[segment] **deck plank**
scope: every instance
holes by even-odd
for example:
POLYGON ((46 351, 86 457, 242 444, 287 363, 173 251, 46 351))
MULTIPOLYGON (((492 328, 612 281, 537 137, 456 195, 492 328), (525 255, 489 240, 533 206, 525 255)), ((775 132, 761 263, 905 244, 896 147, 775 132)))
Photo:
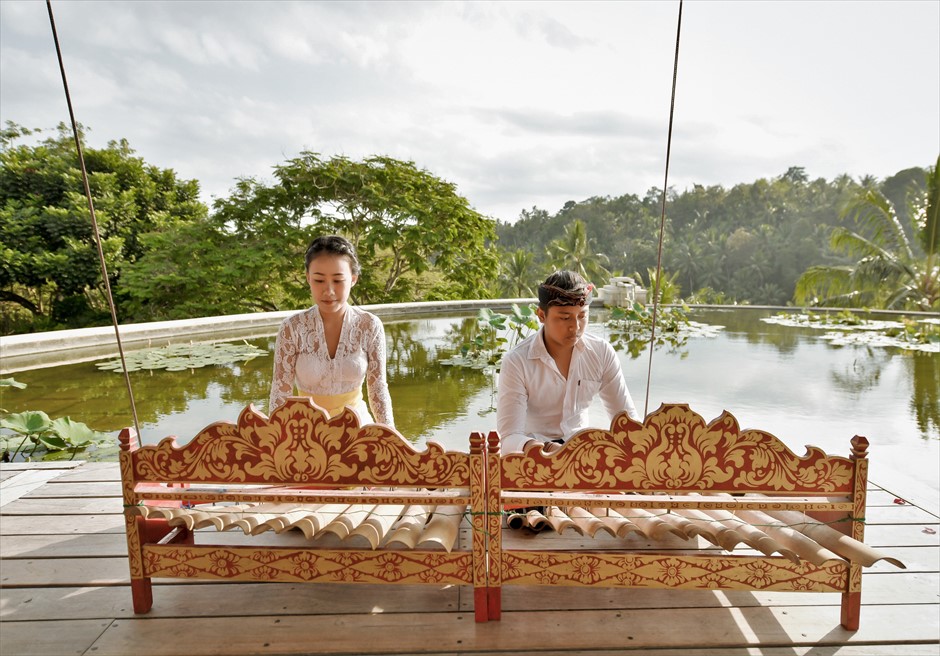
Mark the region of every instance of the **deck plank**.
POLYGON ((61 483, 70 482, 120 482, 120 472, 119 463, 115 462, 89 462, 78 469, 63 473, 59 480, 61 483))
POLYGON ((33 491, 43 486, 51 480, 61 475, 61 470, 48 469, 20 471, 14 476, 0 482, 0 507, 4 507, 29 494, 33 491))
POLYGON ((88 464, 86 461, 78 460, 71 460, 67 461, 56 461, 20 462, 0 463, 0 471, 23 471, 46 470, 54 469, 57 470, 72 470, 81 468, 88 464))
POLYGON ((187 645, 191 656, 205 656, 271 653, 282 654, 357 654, 380 653, 417 654, 447 650, 453 653, 511 651, 522 646, 533 652, 545 652, 576 641, 580 651, 607 649, 742 647, 768 645, 814 646, 895 642, 925 643, 936 639, 938 619, 931 605, 863 606, 859 632, 848 632, 816 607, 581 611, 504 613, 502 621, 476 625, 470 613, 394 614, 380 613, 357 617, 354 624, 336 616, 276 616, 115 620, 93 645, 96 656, 124 656, 145 643, 153 656, 176 656, 180 643, 187 645), (664 630, 665 625, 685 627, 682 631, 664 630))
MULTIPOLYGON (((89 652, 96 640, 101 636, 112 620, 52 620, 40 622, 3 622, 2 654, 14 656, 34 655, 39 656, 80 656, 89 652)), ((141 653, 138 651, 126 653, 141 653)))
POLYGON ((330 584, 313 585, 276 583, 237 583, 211 582, 203 580, 186 583, 156 580, 154 587, 154 606, 146 616, 134 616, 130 586, 11 588, 4 591, 5 604, 0 610, 1 621, 36 621, 51 617, 62 619, 104 619, 144 617, 151 618, 275 615, 370 614, 378 612, 407 613, 472 611, 472 589, 468 587, 423 585, 417 586, 330 584))
MULTIPOLYGON (((20 656, 139 653, 141 643, 166 656, 317 653, 461 655, 471 653, 522 656, 639 656, 653 651, 659 656, 936 656, 940 642, 940 544, 938 516, 912 504, 895 504, 896 493, 870 485, 866 542, 906 562, 908 571, 881 562, 864 571, 861 630, 854 634, 840 629, 838 594, 638 590, 506 586, 503 590, 503 622, 474 624, 471 589, 464 586, 396 586, 273 584, 156 579, 153 610, 145 616, 132 614, 117 463, 87 463, 60 471, 60 476, 0 508, 0 584, 0 618, 3 630, 0 653, 20 656), (686 631, 665 631, 663 626, 684 626, 686 631)), ((307 542, 299 532, 248 538, 239 532, 218 533, 212 530, 197 533, 197 541, 259 545, 307 542)), ((566 544, 598 547, 601 543, 576 536, 510 534, 506 545, 566 544)), ((1 465, 0 472, 8 481, 31 467, 8 470, 1 465)), ((634 548, 663 548, 657 544, 633 540, 634 548)), ((679 540, 666 549, 687 549, 689 544, 679 540)))
POLYGON ((73 498, 52 499, 31 497, 18 499, 0 508, 0 516, 15 515, 52 515, 63 514, 68 515, 121 513, 123 509, 122 499, 118 497, 101 497, 82 496, 73 498))
POLYGON ((21 535, 71 535, 85 533, 115 532, 123 534, 125 530, 123 514, 113 514, 85 515, 68 515, 20 516, 14 515, 4 516, 0 524, 0 536, 21 535))
POLYGON ((101 496, 122 497, 121 485, 120 481, 109 481, 107 482, 64 482, 46 485, 30 494, 30 498, 68 498, 86 496, 101 496))
MULTIPOLYGON (((273 615, 367 614, 375 612, 402 613, 456 611, 471 612, 473 591, 465 587, 321 584, 315 585, 272 583, 226 583, 201 580, 173 583, 157 579, 154 588, 154 607, 145 617, 195 617, 273 615)), ((834 594, 751 592, 725 592, 678 590, 639 590, 511 586, 503 590, 503 611, 544 611, 562 608, 583 610, 697 608, 719 608, 731 604, 737 607, 770 606, 824 606, 838 617, 838 596, 834 594)), ((34 621, 52 617, 63 619, 93 619, 134 618, 130 589, 125 586, 6 587, 0 617, 4 621, 34 621)), ((931 604, 937 602, 940 574, 903 574, 895 576, 866 576, 863 583, 863 604, 868 605, 890 605, 900 603, 897 590, 905 589, 904 604, 931 604)))
POLYGON ((127 545, 125 535, 121 533, 104 533, 100 534, 56 535, 16 535, 4 536, 0 543, 0 559, 7 560, 26 558, 65 558, 111 556, 127 556, 127 545))

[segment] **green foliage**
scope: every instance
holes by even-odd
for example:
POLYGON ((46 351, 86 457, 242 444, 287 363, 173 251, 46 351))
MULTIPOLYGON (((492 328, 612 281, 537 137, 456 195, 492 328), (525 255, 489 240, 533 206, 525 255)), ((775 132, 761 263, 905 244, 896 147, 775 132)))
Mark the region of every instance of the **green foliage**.
MULTIPOLYGON (((69 417, 62 417, 52 420, 44 411, 27 411, 9 414, 0 420, 0 427, 12 431, 15 435, 0 435, 0 449, 3 453, 3 461, 14 460, 27 440, 34 444, 30 457, 39 449, 49 452, 53 452, 69 450, 73 452, 96 443, 107 441, 108 435, 90 429, 86 424, 72 421, 69 417), (12 444, 17 444, 11 457, 9 453, 12 444), (16 435, 22 436, 21 440, 16 435)), ((10 378, 0 380, 0 387, 9 387, 23 389, 27 386, 10 378)))
MULTIPOLYGON (((830 231, 837 226, 847 227, 851 219, 840 215, 840 208, 861 189, 878 181, 856 181, 844 175, 831 180, 811 179, 801 167, 793 167, 780 176, 729 187, 696 185, 682 192, 670 190, 667 196, 667 222, 663 248, 663 268, 678 275, 674 281, 687 291, 710 289, 726 303, 785 305, 790 301, 797 278, 812 265, 846 265, 844 257, 827 249, 830 231)), ((579 202, 569 202, 554 215, 535 207, 523 212, 517 223, 497 225, 500 247, 509 251, 519 248, 531 252, 538 267, 549 244, 565 238, 565 231, 577 220, 582 222, 588 240, 610 258, 605 268, 612 271, 643 271, 656 268, 661 208, 661 190, 652 187, 644 196, 595 197, 579 202)))
POLYGON ((499 371, 502 357, 520 341, 539 328, 535 305, 520 306, 513 303, 510 314, 506 315, 484 308, 479 311, 477 319, 476 330, 471 340, 463 345, 458 353, 448 358, 441 360, 441 364, 491 371, 499 371))
MULTIPOLYGON (((247 361, 259 356, 266 356, 268 352, 243 341, 243 344, 221 343, 174 344, 165 347, 143 349, 125 354, 126 372, 145 370, 183 371, 208 366, 224 365, 247 361)), ((96 363, 98 370, 121 372, 125 371, 120 358, 96 363)))
MULTIPOLYGON (((678 272, 671 274, 662 271, 658 283, 658 297, 657 302, 660 304, 671 304, 681 301, 681 288, 677 280, 678 276, 678 272)), ((647 270, 648 278, 647 276, 648 283, 646 286, 651 296, 657 292, 657 273, 655 268, 649 268, 647 270)), ((633 277, 642 287, 643 283, 643 278, 638 272, 634 272, 633 277)))
MULTIPOLYGON (((488 283, 495 278, 497 265, 495 252, 488 244, 495 236, 493 222, 472 209, 465 198, 457 194, 454 185, 416 167, 414 163, 376 156, 357 162, 341 156, 325 160, 315 153, 306 152, 275 169, 280 184, 272 190, 272 209, 288 208, 315 224, 319 232, 332 232, 345 235, 355 244, 364 268, 354 292, 359 303, 413 301, 418 278, 430 271, 440 272, 442 279, 428 294, 437 298, 488 298, 488 283)), ((235 208, 234 216, 242 214, 235 208)))
POLYGON ((771 317, 763 317, 762 322, 786 326, 811 328, 828 331, 821 337, 836 346, 894 347, 907 350, 940 353, 940 319, 930 318, 925 319, 902 317, 899 321, 866 319, 848 310, 843 310, 837 313, 779 313, 771 317))
POLYGON ((696 291, 685 299, 688 304, 705 305, 723 305, 730 304, 727 295, 723 292, 717 292, 710 287, 703 287, 696 291))
MULTIPOLYGON (((614 307, 610 309, 610 317, 607 323, 610 334, 610 341, 615 350, 626 350, 634 359, 640 356, 650 342, 653 334, 653 308, 636 302, 631 307, 625 308, 614 307)), ((721 327, 707 325, 692 321, 688 317, 689 308, 684 304, 678 306, 660 307, 656 308, 655 327, 655 346, 668 346, 675 349, 684 346, 690 336, 698 336, 713 337, 721 327)))
MULTIPOLYGON (((53 135, 31 145, 13 145, 17 140, 40 133, 9 123, 0 133, 0 301, 4 308, 3 332, 108 324, 110 320, 88 206, 73 137, 64 124, 60 124, 53 135)), ((146 249, 142 238, 145 233, 162 230, 175 223, 204 217, 207 208, 198 201, 199 187, 196 181, 178 181, 173 171, 148 165, 123 141, 110 143, 103 149, 86 148, 85 161, 106 263, 112 288, 118 288, 124 269, 142 257, 146 249)))
POLYGON ((362 266, 361 278, 351 294, 354 302, 363 303, 488 298, 498 262, 490 243, 495 235, 491 221, 472 210, 454 186, 409 163, 379 156, 356 162, 340 156, 327 160, 314 153, 305 153, 275 168, 278 182, 270 186, 251 179, 240 180, 229 198, 216 201, 211 218, 145 236, 149 252, 128 274, 125 288, 135 315, 156 318, 178 318, 222 314, 290 309, 310 304, 303 262, 306 247, 315 236, 328 233, 344 234, 356 244, 362 266))
POLYGON ((504 253, 500 265, 499 279, 502 296, 511 298, 532 297, 536 295, 535 289, 540 278, 535 271, 535 259, 532 253, 521 249, 517 249, 509 253, 504 253))
POLYGON ((882 192, 872 188, 862 188, 846 204, 841 214, 855 224, 851 227, 836 226, 831 232, 830 247, 847 258, 846 263, 812 266, 797 280, 795 298, 798 303, 805 305, 863 307, 923 310, 940 309, 940 255, 937 251, 939 167, 928 170, 925 188, 909 197, 912 209, 903 215, 915 217, 915 224, 911 228, 917 242, 910 240, 898 209, 882 192))
POLYGON ((547 247, 547 254, 549 262, 555 270, 565 269, 574 271, 581 274, 586 280, 601 284, 605 283, 610 276, 610 271, 603 266, 610 263, 607 255, 595 251, 587 235, 587 230, 584 222, 579 219, 575 219, 565 227, 565 231, 562 237, 551 242, 547 247))

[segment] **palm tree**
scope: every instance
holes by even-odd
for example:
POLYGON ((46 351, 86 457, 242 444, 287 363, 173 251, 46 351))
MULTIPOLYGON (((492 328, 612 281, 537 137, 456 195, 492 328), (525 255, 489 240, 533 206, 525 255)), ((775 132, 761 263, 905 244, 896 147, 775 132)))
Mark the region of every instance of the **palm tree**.
POLYGON ((503 293, 518 298, 535 296, 533 289, 537 281, 533 269, 534 257, 532 253, 518 248, 501 261, 499 277, 503 293))
POLYGON ((567 269, 579 273, 588 280, 600 284, 605 284, 611 274, 604 266, 610 263, 608 256, 602 253, 593 253, 588 239, 584 222, 577 218, 566 227, 564 236, 551 242, 546 249, 551 264, 559 269, 567 269))
POLYGON ((940 235, 938 231, 940 203, 940 156, 936 165, 927 171, 926 190, 913 200, 914 230, 922 256, 908 238, 895 207, 882 193, 869 186, 862 189, 843 211, 843 216, 851 215, 862 230, 856 231, 841 227, 834 228, 830 237, 830 248, 856 259, 854 263, 838 266, 815 266, 805 271, 796 283, 795 299, 799 304, 876 307, 887 309, 910 309, 925 310, 940 309, 940 235))

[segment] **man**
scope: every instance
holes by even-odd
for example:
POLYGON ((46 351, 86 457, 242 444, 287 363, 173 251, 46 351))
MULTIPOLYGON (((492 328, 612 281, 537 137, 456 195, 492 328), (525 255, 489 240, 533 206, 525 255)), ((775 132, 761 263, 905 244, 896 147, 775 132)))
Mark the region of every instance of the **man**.
POLYGON ((575 432, 588 427, 590 405, 596 396, 600 396, 610 417, 624 410, 634 419, 640 419, 626 385, 616 352, 606 340, 585 332, 588 322, 588 311, 593 288, 577 272, 559 271, 550 275, 538 289, 539 305, 537 313, 542 326, 539 331, 521 342, 503 358, 499 378, 497 405, 497 428, 502 440, 502 453, 524 451, 530 444, 540 444, 546 452, 556 451, 575 432))

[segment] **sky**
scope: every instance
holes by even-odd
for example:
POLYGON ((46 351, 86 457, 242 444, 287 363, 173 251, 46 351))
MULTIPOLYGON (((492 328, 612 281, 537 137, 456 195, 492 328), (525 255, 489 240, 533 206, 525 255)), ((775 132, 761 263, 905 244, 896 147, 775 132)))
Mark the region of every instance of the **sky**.
MULTIPOLYGON (((76 119, 88 129, 87 148, 124 138, 144 161, 200 182, 204 201, 227 197, 239 177, 273 181, 273 167, 306 151, 359 159, 377 154, 407 160, 450 182, 481 213, 510 223, 533 206, 555 214, 567 201, 645 192, 663 187, 679 2, 589 2, 323 2, 51 0, 76 119)), ((940 153, 940 0, 741 2, 689 0, 683 4, 669 186, 681 191, 695 184, 731 186, 781 175, 793 166, 803 167, 810 179, 870 175, 882 179, 908 167, 933 165, 940 153)), ((48 130, 69 119, 45 1, 0 0, 0 121, 48 130)))

